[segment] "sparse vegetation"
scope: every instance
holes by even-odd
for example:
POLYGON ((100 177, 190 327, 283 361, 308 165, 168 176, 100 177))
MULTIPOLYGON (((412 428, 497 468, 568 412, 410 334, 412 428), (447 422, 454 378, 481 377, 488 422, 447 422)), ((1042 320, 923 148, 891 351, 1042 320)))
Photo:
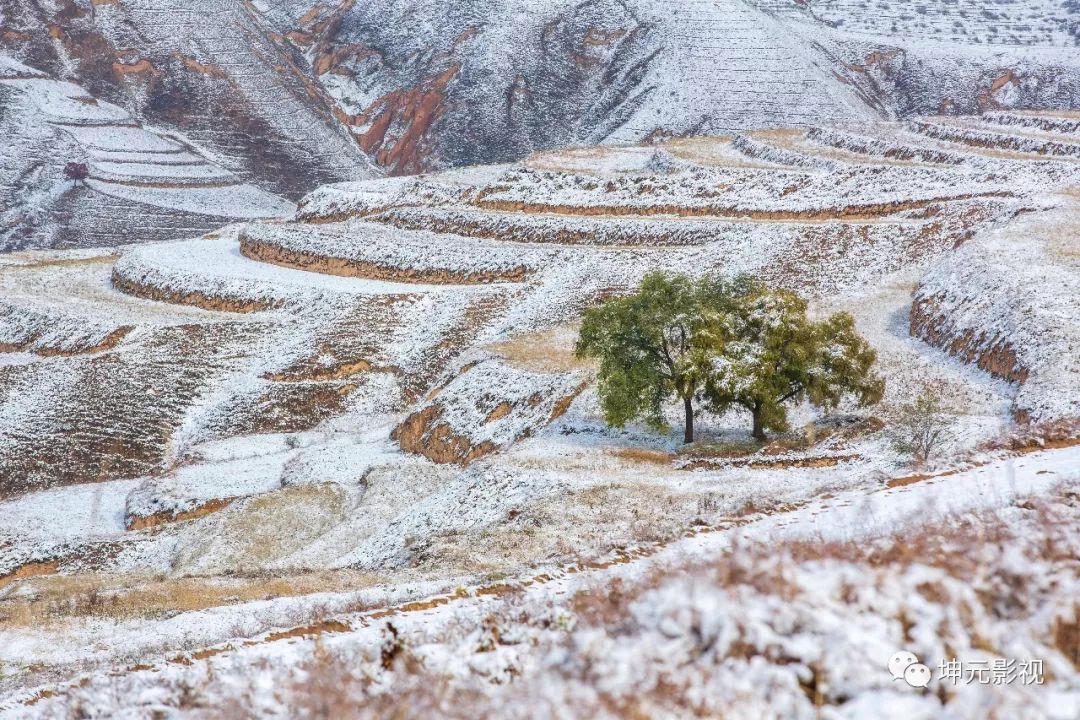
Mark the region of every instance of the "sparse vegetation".
MULTIPOLYGON (((205 698, 228 698, 215 717, 259 718, 258 689, 274 681, 274 707, 289 717, 597 717, 715 717, 728 715, 814 717, 852 703, 900 703, 909 689, 895 685, 885 670, 870 664, 867 648, 908 646, 922 657, 1008 656, 1017 645, 1044 662, 1044 686, 1034 693, 1020 681, 999 686, 993 697, 1002 717, 1044 713, 1054 698, 1070 694, 1077 661, 1077 611, 1074 599, 1060 594, 1060 586, 1075 587, 1076 489, 1061 487, 1046 502, 1024 497, 1004 512, 988 511, 907 524, 895 534, 872 542, 807 539, 738 543, 735 552, 656 566, 644 574, 584 585, 563 597, 545 597, 536 589, 506 589, 495 603, 474 614, 458 613, 450 622, 410 622, 407 612, 373 626, 369 644, 356 650, 317 639, 298 648, 297 671, 261 659, 256 672, 191 670, 169 677, 147 674, 163 707, 210 709, 205 698), (834 657, 858 658, 860 673, 834 661, 834 657), (898 599, 882 610, 882 593, 898 599), (1016 566, 1017 553, 1028 559, 1030 567, 1016 566)), ((90 714, 114 700, 98 686, 108 682, 131 697, 146 685, 124 677, 99 679, 71 689, 69 702, 90 714)), ((983 706, 970 711, 970 695, 944 691, 916 696, 932 716, 983 717, 983 706)))
POLYGON ((931 389, 925 389, 914 402, 903 405, 894 418, 890 432, 894 446, 899 452, 912 457, 917 464, 923 465, 938 455, 956 437, 953 428, 956 412, 943 404, 938 393, 931 389))
POLYGON ((266 575, 204 578, 196 577, 174 578, 103 574, 57 575, 35 578, 24 583, 20 594, 0 599, 0 624, 14 628, 61 626, 80 619, 139 620, 163 619, 181 613, 247 602, 333 591, 352 591, 377 584, 383 578, 351 569, 290 575, 266 575))

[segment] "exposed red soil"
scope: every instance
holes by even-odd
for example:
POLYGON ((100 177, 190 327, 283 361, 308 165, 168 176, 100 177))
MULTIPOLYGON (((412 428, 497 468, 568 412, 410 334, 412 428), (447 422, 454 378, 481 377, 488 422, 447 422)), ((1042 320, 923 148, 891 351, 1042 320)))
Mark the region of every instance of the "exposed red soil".
MULTIPOLYGON (((489 441, 475 444, 469 439, 458 433, 450 424, 443 420, 443 408, 437 402, 409 415, 391 434, 392 439, 398 442, 404 451, 422 455, 437 463, 467 465, 476 460, 496 452, 500 447, 489 441)), ((556 402, 546 422, 550 423, 565 413, 576 398, 588 384, 583 382, 570 394, 556 402)), ((507 417, 514 411, 514 405, 508 401, 501 401, 486 415, 485 424, 507 417)), ((527 435, 531 429, 525 429, 527 435)), ((525 405, 531 404, 526 400, 525 405)))
POLYGON ((736 208, 732 206, 713 206, 691 207, 672 205, 634 206, 589 206, 534 203, 519 201, 496 200, 484 198, 476 201, 477 206, 490 210, 539 214, 554 214, 584 216, 641 216, 670 215, 684 217, 720 217, 743 218, 761 221, 790 221, 871 220, 929 207, 934 204, 992 197, 1011 197, 1009 192, 989 192, 916 200, 911 200, 830 208, 819 208, 796 211, 736 208))
POLYGON ((102 340, 94 345, 72 350, 55 347, 34 347, 41 336, 35 335, 18 344, 6 343, 0 343, 0 353, 25 352, 30 352, 43 357, 69 357, 98 354, 114 348, 134 330, 134 326, 121 326, 111 332, 102 340))
POLYGON ((58 560, 32 562, 21 565, 13 571, 0 577, 0 589, 12 582, 33 577, 37 577, 54 574, 59 571, 60 560, 58 560))
POLYGON ((263 379, 278 382, 298 382, 343 380, 358 374, 377 373, 387 373, 399 376, 404 375, 404 371, 399 366, 377 366, 366 360, 362 360, 344 362, 325 367, 307 366, 299 367, 279 373, 269 373, 262 375, 263 379))
POLYGON ((273 642, 284 639, 303 637, 310 637, 327 633, 334 633, 347 632, 351 630, 351 626, 339 621, 333 620, 327 620, 316 624, 295 628, 279 632, 272 633, 265 638, 265 642, 273 642))
POLYGON ((115 288, 123 293, 149 300, 173 304, 188 305, 212 311, 243 313, 262 312, 276 307, 275 303, 211 296, 199 291, 184 292, 147 285, 125 277, 114 269, 112 276, 112 283, 115 288))
POLYGON ((219 511, 231 505, 237 498, 233 497, 210 500, 193 509, 177 513, 171 512, 162 512, 147 516, 129 515, 125 518, 125 525, 128 531, 136 531, 199 518, 219 511))
POLYGON ((384 265, 368 261, 326 256, 288 249, 241 235, 240 250, 244 256, 257 261, 286 267, 330 275, 409 283, 444 284, 458 285, 467 284, 483 284, 497 282, 519 282, 526 278, 527 270, 522 266, 507 271, 462 273, 441 269, 403 268, 384 265))
POLYGON ((469 439, 456 433, 450 424, 442 420, 443 410, 439 405, 432 405, 408 416, 392 433, 391 438, 399 443, 404 451, 422 455, 437 463, 467 465, 480 458, 492 454, 497 450, 497 446, 489 441, 473 445, 469 439))

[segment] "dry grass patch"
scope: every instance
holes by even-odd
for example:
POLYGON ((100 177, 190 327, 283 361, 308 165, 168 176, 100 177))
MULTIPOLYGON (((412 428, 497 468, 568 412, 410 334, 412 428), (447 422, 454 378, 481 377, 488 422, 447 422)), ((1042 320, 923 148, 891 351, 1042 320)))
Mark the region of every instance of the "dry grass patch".
POLYGON ((667 141, 660 146, 675 157, 692 163, 717 167, 738 167, 768 169, 776 168, 775 164, 766 163, 740 154, 730 146, 734 137, 729 135, 724 136, 679 138, 667 141))
POLYGON ((675 453, 668 452, 643 448, 615 448, 608 451, 608 454, 625 461, 635 464, 640 464, 666 466, 671 466, 676 457, 675 453))
POLYGON ((71 267, 93 265, 109 265, 120 259, 120 254, 111 254, 77 258, 54 258, 36 259, 32 257, 27 258, 28 262, 5 265, 0 269, 23 270, 31 270, 54 267, 71 267))
POLYGON ((212 516, 207 520, 214 525, 201 535, 187 538, 177 550, 175 568, 191 574, 218 575, 228 571, 255 573, 301 549, 344 520, 348 511, 348 500, 345 490, 334 484, 318 485, 291 487, 236 503, 212 516))
POLYGON ((504 520, 497 525, 480 531, 464 530, 415 539, 409 546, 413 566, 425 577, 472 576, 491 581, 521 573, 521 569, 549 563, 589 562, 627 546, 668 542, 681 536, 693 525, 700 524, 703 514, 714 515, 721 507, 714 497, 712 505, 703 502, 701 493, 674 492, 660 484, 628 484, 598 485, 542 499, 510 510, 504 520))
POLYGON ((95 618, 119 620, 140 619, 162 619, 180 613, 283 597, 295 597, 325 592, 348 592, 374 586, 386 580, 380 575, 353 570, 339 570, 280 576, 202 578, 198 577, 168 578, 137 575, 121 575, 93 573, 67 576, 56 575, 29 579, 23 582, 18 596, 0 601, 0 628, 37 628, 63 625, 73 620, 95 618))
POLYGON ((541 332, 523 334, 508 340, 488 345, 485 349, 502 357, 508 365, 517 369, 538 372, 572 372, 592 369, 595 363, 575 357, 574 350, 580 326, 575 323, 560 326, 541 332))
POLYGON ((588 171, 589 166, 602 164, 604 160, 625 151, 628 146, 609 145, 605 146, 574 147, 534 153, 523 161, 523 165, 535 170, 550 172, 583 173, 588 171))

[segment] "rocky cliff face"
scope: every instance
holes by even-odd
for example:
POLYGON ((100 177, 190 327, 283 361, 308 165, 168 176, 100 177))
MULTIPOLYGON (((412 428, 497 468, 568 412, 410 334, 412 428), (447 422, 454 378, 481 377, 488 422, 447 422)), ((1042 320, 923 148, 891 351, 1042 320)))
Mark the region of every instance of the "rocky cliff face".
POLYGON ((121 105, 141 121, 179 130, 218 154, 228 169, 290 198, 327 181, 370 175, 371 161, 393 175, 516 158, 544 148, 871 118, 1017 107, 1074 107, 1080 104, 1080 8, 1068 0, 982 3, 930 0, 915 7, 899 2, 776 0, 543 0, 509 5, 495 0, 334 0, 205 0, 197 6, 183 0, 0 0, 0 51, 62 79, 76 80, 96 96, 121 105))

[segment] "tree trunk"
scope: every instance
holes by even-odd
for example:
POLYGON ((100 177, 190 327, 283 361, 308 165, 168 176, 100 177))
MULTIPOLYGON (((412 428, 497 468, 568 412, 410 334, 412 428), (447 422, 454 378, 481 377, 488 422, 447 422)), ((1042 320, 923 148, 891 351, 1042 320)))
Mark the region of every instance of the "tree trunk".
POLYGON ((766 434, 763 425, 763 420, 759 409, 752 410, 753 420, 753 438, 760 441, 764 441, 766 438, 766 434))
POLYGON ((684 397, 685 422, 684 443, 687 444, 694 442, 694 421, 692 401, 692 397, 684 397))

